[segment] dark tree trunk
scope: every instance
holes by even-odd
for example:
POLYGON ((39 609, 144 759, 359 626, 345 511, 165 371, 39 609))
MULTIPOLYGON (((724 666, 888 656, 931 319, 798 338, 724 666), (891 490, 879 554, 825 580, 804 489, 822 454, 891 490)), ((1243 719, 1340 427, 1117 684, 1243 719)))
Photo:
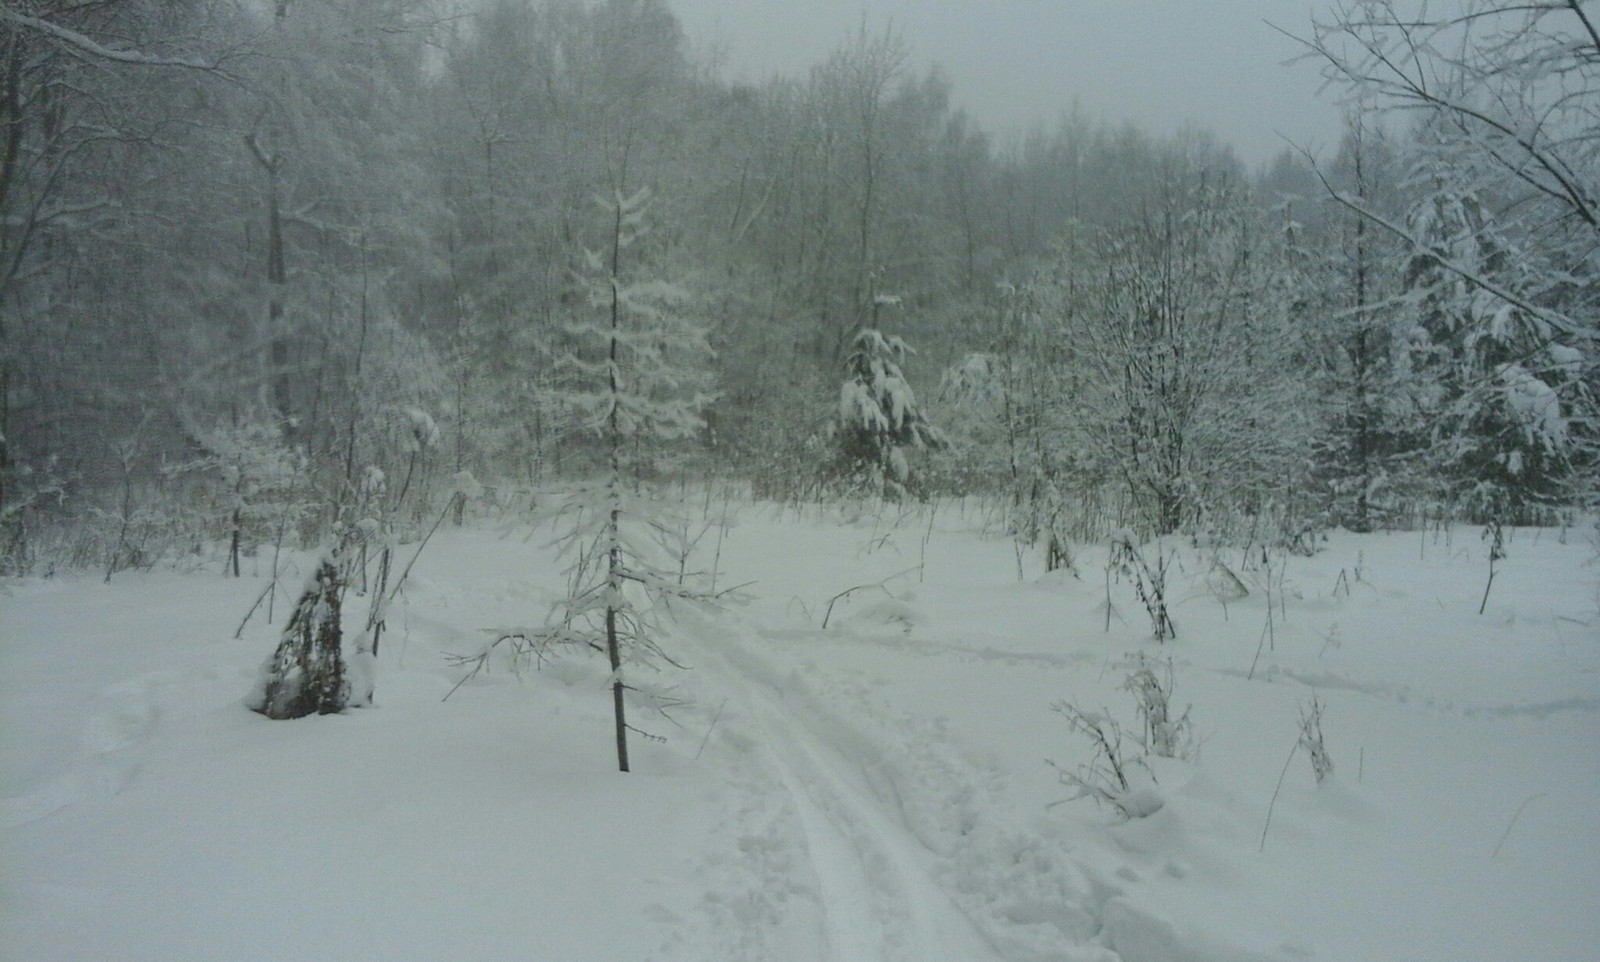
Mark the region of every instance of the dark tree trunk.
POLYGON ((290 345, 288 333, 284 329, 284 305, 286 285, 286 273, 278 181, 279 159, 274 157, 268 166, 269 182, 269 222, 267 279, 269 304, 268 317, 273 405, 282 423, 285 439, 292 439, 294 425, 290 373, 290 345))
POLYGON ((267 178, 268 235, 266 273, 268 304, 269 373, 272 404, 282 424, 285 439, 292 442, 294 431, 290 361, 290 336, 284 328, 285 300, 287 278, 282 224, 280 174, 285 158, 279 153, 268 153, 256 132, 244 138, 267 178))

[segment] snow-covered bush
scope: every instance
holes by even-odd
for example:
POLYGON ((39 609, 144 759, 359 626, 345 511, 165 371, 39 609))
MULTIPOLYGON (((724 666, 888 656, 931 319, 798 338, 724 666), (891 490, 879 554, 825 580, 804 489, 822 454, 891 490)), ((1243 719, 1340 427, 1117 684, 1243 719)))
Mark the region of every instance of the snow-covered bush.
POLYGON ((1142 755, 1130 758, 1124 751, 1122 726, 1107 711, 1087 712, 1067 702, 1056 703, 1052 709, 1067 719, 1070 731, 1089 740, 1093 753, 1089 761, 1070 771, 1050 762, 1058 770, 1061 781, 1075 790, 1064 802, 1088 797, 1112 806, 1123 818, 1140 818, 1159 810, 1164 803, 1153 774, 1144 760, 1148 755, 1185 760, 1194 755, 1188 705, 1175 716, 1171 704, 1173 681, 1170 661, 1163 676, 1142 652, 1126 664, 1131 670, 1120 688, 1134 697, 1142 725, 1142 755))
POLYGON ((240 559, 261 544, 275 541, 286 529, 293 528, 310 510, 303 493, 304 456, 289 447, 280 425, 268 417, 234 417, 230 423, 205 426, 189 424, 187 431, 190 441, 202 451, 200 458, 167 469, 172 478, 190 477, 208 484, 203 498, 216 506, 218 516, 213 523, 228 541, 228 571, 237 578, 240 574, 240 559))
POLYGON ((1122 729, 1117 721, 1104 712, 1085 712, 1063 701, 1053 709, 1067 719, 1070 731, 1087 739, 1094 750, 1090 760, 1072 771, 1050 763, 1058 771, 1061 782, 1075 791, 1062 801, 1075 801, 1085 797, 1109 805, 1125 819, 1141 818, 1160 810, 1165 801, 1158 789, 1153 775, 1141 758, 1128 758, 1124 755, 1122 729))
POLYGON ((1181 713, 1174 716, 1170 701, 1173 685, 1172 666, 1170 660, 1166 662, 1164 676, 1158 675, 1154 664, 1141 653, 1135 656, 1132 665, 1133 670, 1124 681, 1123 688, 1134 695, 1144 730, 1144 745, 1147 752, 1165 758, 1188 758, 1194 752, 1189 719, 1190 706, 1186 706, 1181 713))
POLYGON ((64 483, 55 473, 53 459, 48 459, 42 470, 26 465, 0 465, 0 481, 5 482, 0 497, 0 576, 31 574, 36 554, 34 515, 43 507, 63 501, 65 493, 64 483))

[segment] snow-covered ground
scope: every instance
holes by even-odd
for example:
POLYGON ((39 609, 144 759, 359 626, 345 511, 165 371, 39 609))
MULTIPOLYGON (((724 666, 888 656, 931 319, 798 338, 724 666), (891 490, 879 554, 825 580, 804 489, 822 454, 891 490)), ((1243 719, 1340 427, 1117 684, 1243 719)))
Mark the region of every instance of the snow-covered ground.
MULTIPOLYGON (((442 656, 481 648, 487 628, 539 621, 564 583, 543 531, 491 525, 439 534, 418 561, 379 658, 375 707, 335 716, 272 723, 240 704, 278 630, 257 613, 238 642, 231 635, 266 581, 199 571, 13 581, 0 586, 0 957, 10 960, 596 960, 1237 962, 1241 960, 1568 962, 1600 958, 1600 601, 1591 536, 1516 530, 1481 617, 1488 548, 1476 530, 1332 537, 1313 558, 1167 545, 1176 641, 1157 645, 1128 578, 1107 579, 1107 546, 1083 546, 1075 577, 1017 557, 1010 540, 983 537, 976 510, 856 517, 743 505, 722 537, 720 586, 749 581, 747 603, 720 613, 682 613, 661 646, 686 667, 630 675, 684 701, 669 719, 637 709, 634 720, 665 741, 633 740, 634 773, 615 773, 606 668, 598 658, 563 658, 516 674, 499 662, 442 700, 463 675, 442 656), (1092 755, 1054 704, 1119 719, 1133 757, 1141 723, 1124 682, 1138 652, 1171 665, 1174 709, 1190 708, 1195 757, 1150 760, 1161 809, 1126 823, 1060 782, 1092 755), (1297 739, 1314 693, 1336 774, 1319 787, 1297 739), (1220 560, 1250 591, 1225 605, 1220 560)), ((696 564, 710 564, 716 531, 702 538, 696 564)))

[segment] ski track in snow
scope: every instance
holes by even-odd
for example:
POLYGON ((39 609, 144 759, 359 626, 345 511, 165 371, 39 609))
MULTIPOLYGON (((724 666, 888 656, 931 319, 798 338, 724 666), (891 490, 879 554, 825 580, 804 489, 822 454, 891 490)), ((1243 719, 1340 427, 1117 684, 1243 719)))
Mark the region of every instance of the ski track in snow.
POLYGON ((703 663, 714 661, 740 696, 767 764, 775 771, 794 805, 817 881, 830 962, 979 962, 1003 959, 1000 952, 935 879, 928 864, 933 855, 907 824, 903 803, 891 777, 871 757, 847 757, 837 746, 865 745, 864 737, 838 720, 824 721, 816 711, 797 703, 773 671, 733 641, 703 644, 703 663))
POLYGON ((1254 678, 1269 684, 1283 680, 1310 690, 1343 691, 1402 704, 1416 703, 1433 710, 1460 715, 1467 718, 1494 717, 1504 718, 1523 717, 1542 719, 1564 712, 1600 713, 1600 698, 1575 696, 1523 704, 1490 704, 1462 706, 1419 691, 1411 685, 1367 680, 1356 680, 1328 671, 1307 671, 1269 664, 1253 674, 1241 669, 1222 667, 1209 668, 1184 661, 1183 666, 1239 679, 1254 678))
MULTIPOLYGON (((1164 816, 1089 836, 1078 826, 1036 818, 1023 800, 1026 777, 991 759, 985 736, 951 723, 887 663, 912 665, 908 676, 982 694, 985 676, 1107 676, 1113 654, 1134 650, 1130 644, 1074 641, 1055 651, 1010 650, 933 614, 950 599, 935 596, 925 605, 902 599, 839 609, 826 632, 776 610, 680 625, 672 650, 698 671, 689 684, 703 709, 725 698, 705 733, 713 756, 695 771, 717 784, 725 812, 691 883, 703 883, 699 914, 669 897, 655 905, 668 941, 649 958, 738 962, 988 962, 1289 962, 1301 958, 1380 958, 1313 932, 1271 942, 1232 916, 1216 922, 1191 905, 1161 901, 1159 881, 1220 886, 1222 905, 1248 904, 1249 890, 1230 903, 1227 889, 1266 875, 1281 846, 1317 851, 1318 836, 1347 831, 1330 791, 1280 804, 1270 851, 1254 862, 1257 810, 1281 761, 1275 752, 1264 782, 1218 787, 1204 769, 1189 788, 1176 777, 1164 816)), ((101 676, 73 692, 81 710, 63 714, 63 752, 39 765, 24 794, 0 799, 0 829, 46 837, 51 815, 80 806, 91 813, 117 795, 160 797, 164 736, 186 730, 208 710, 235 703, 248 678, 234 670, 186 668, 101 676)), ((1514 719, 1520 732, 1552 719, 1569 730, 1591 725, 1600 709, 1592 684, 1527 686, 1514 692, 1447 685, 1370 660, 1321 658, 1322 635, 1300 628, 1278 640, 1286 664, 1269 657, 1253 672, 1243 669, 1256 640, 1251 628, 1233 656, 1215 640, 1186 636, 1175 662, 1182 678, 1252 679, 1247 697, 1288 702, 1305 689, 1351 695, 1344 719, 1372 708, 1406 720, 1428 717, 1416 709, 1491 722, 1514 719)), ((481 642, 483 621, 530 607, 526 573, 460 585, 444 580, 429 604, 397 609, 388 654, 410 696, 447 683, 431 657, 481 642)), ((1542 780, 1513 795, 1480 848, 1511 839, 1498 870, 1554 807, 1562 782, 1524 816, 1516 801, 1545 797, 1542 780)), ((1398 755, 1345 736, 1344 751, 1366 751, 1372 797, 1384 804, 1408 784, 1378 767, 1398 755)), ((542 694, 573 715, 562 686, 586 685, 597 676, 580 662, 546 665, 542 694)), ((31 891, 64 917, 75 915, 70 888, 43 881, 31 891)), ((1350 611, 1340 614, 1354 652, 1363 636, 1350 611)), ((395 698, 393 718, 406 718, 423 703, 395 698)), ((1021 618, 986 632, 1037 629, 1021 618)), ((1362 819, 1391 817, 1382 803, 1362 819)), ((1550 916, 1577 930, 1559 906, 1550 916)), ((1224 713, 1213 696, 1206 719, 1224 713)), ((1357 857, 1342 871, 1368 870, 1357 857)), ((361 724, 386 721, 377 711, 361 724)))
MULTIPOLYGON (((875 702, 872 686, 811 673, 771 653, 789 642, 825 639, 899 649, 898 636, 849 633, 845 637, 749 624, 736 634, 710 627, 698 635, 696 669, 713 669, 748 720, 751 734, 791 799, 817 881, 830 962, 935 962, 939 960, 1036 962, 1263 962, 1268 958, 1187 924, 1179 926, 1139 903, 1133 892, 1141 873, 1099 858, 1079 859, 1057 840, 1040 837, 987 786, 992 773, 963 755, 935 721, 898 714, 894 706, 875 702)), ((1095 660, 1079 656, 995 657, 988 651, 955 644, 931 645, 957 664, 992 662, 1012 666, 1088 664, 1095 660)))

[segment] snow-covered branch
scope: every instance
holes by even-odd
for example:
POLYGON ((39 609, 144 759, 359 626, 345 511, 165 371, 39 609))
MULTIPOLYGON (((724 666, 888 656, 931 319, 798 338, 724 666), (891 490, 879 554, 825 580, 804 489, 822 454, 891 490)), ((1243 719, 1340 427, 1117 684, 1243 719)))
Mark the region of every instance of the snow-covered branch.
POLYGON ((1509 176, 1554 201, 1593 230, 1600 231, 1600 205, 1585 167, 1592 109, 1585 107, 1600 95, 1594 84, 1592 65, 1600 55, 1600 35, 1577 0, 1541 3, 1474 3, 1454 16, 1403 16, 1394 0, 1369 0, 1336 8, 1331 23, 1319 24, 1310 39, 1288 34, 1304 46, 1308 56, 1323 61, 1329 82, 1346 85, 1361 102, 1435 114, 1453 127, 1462 144, 1509 176), (1546 26, 1544 19, 1564 12, 1576 15, 1578 31, 1568 25, 1546 26), (1481 39, 1471 32, 1483 23, 1481 39))
POLYGON ((1543 307, 1479 272, 1459 263, 1444 252, 1426 243, 1402 225, 1374 210, 1359 199, 1333 186, 1321 170, 1313 166, 1317 176, 1332 199, 1371 223, 1380 227, 1405 243, 1413 250, 1426 256, 1446 270, 1511 305, 1546 323, 1552 328, 1581 341, 1593 341, 1600 337, 1600 331, 1582 324, 1557 311, 1543 307))
POLYGON ((220 69, 214 64, 182 57, 170 57, 136 50, 109 48, 82 33, 41 18, 27 15, 9 7, 0 7, 0 22, 45 35, 75 51, 103 60, 136 66, 169 67, 210 72, 215 72, 220 69))

